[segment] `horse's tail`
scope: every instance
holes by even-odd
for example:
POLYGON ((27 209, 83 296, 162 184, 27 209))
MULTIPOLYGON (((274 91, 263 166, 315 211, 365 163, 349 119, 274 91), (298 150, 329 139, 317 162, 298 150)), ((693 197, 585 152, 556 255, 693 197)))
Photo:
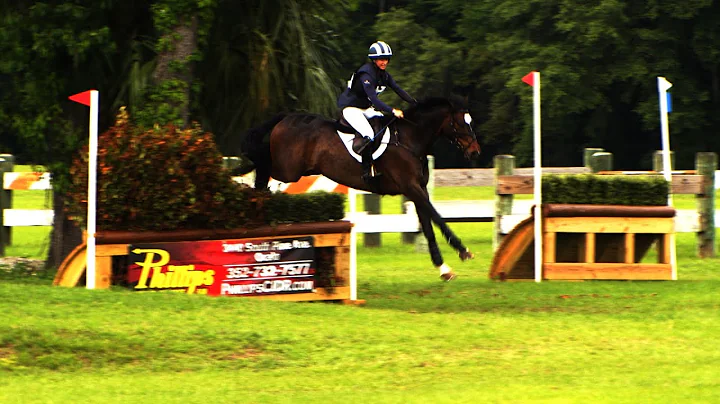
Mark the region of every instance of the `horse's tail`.
POLYGON ((255 188, 266 188, 269 180, 271 163, 271 159, 269 142, 265 142, 265 138, 279 122, 288 115, 285 113, 280 113, 256 127, 250 129, 246 132, 242 142, 240 150, 241 154, 251 160, 256 171, 255 188))
POLYGON ((280 113, 256 127, 249 129, 245 134, 241 146, 241 153, 249 158, 256 164, 261 160, 269 159, 269 144, 264 141, 266 135, 270 133, 275 126, 288 115, 284 113, 280 113))

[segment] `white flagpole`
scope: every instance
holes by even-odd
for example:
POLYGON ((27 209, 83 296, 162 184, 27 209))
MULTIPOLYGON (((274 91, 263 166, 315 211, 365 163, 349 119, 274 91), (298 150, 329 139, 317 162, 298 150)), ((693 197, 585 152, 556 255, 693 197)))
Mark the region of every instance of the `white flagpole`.
POLYGON ((534 256, 535 262, 534 273, 536 282, 542 282, 542 265, 543 261, 542 238, 542 219, 541 214, 542 192, 542 158, 541 141, 540 84, 540 72, 533 72, 533 83, 534 102, 533 106, 534 124, 534 168, 533 172, 534 184, 534 202, 535 206, 534 215, 534 256))
MULTIPOLYGON (((659 97, 661 128, 662 157, 663 165, 663 175, 668 184, 670 191, 668 195, 668 206, 673 206, 672 181, 672 171, 670 155, 669 125, 668 116, 667 90, 671 88, 672 84, 664 77, 658 75, 657 81, 659 97)), ((672 280, 677 280, 675 234, 672 232, 670 243, 670 257, 673 270, 672 273, 672 280)))
POLYGON ((95 90, 90 90, 90 97, 89 153, 88 172, 88 210, 87 214, 86 269, 86 289, 95 289, 96 285, 96 245, 95 241, 96 229, 97 187, 97 169, 98 135, 99 99, 99 92, 95 90))
POLYGON ((356 199, 358 194, 356 190, 350 187, 348 191, 349 209, 349 214, 352 225, 350 236, 350 266, 349 271, 350 301, 356 301, 357 299, 357 232, 355 224, 357 220, 356 214, 357 206, 356 199))

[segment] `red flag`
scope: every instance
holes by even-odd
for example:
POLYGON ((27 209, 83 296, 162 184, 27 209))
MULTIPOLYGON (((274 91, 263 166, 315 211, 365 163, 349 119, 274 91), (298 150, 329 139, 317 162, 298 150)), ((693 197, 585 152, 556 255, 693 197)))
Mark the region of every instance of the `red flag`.
POLYGON ((534 73, 537 71, 532 71, 523 77, 522 80, 525 83, 531 86, 534 86, 534 73))
POLYGON ((91 105, 91 91, 93 91, 94 90, 90 90, 70 96, 69 97, 70 100, 84 105, 89 106, 91 105))

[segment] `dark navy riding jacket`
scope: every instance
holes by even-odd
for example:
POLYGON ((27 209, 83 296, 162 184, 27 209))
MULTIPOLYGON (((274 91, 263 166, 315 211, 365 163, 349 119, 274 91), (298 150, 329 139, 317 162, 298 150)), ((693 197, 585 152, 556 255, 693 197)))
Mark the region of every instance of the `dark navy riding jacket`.
POLYGON ((392 88, 402 99, 412 104, 417 102, 397 84, 389 73, 378 68, 372 62, 368 62, 359 68, 353 76, 350 84, 346 90, 339 96, 337 103, 339 108, 355 107, 366 109, 372 106, 378 110, 386 112, 392 112, 392 108, 379 99, 377 95, 388 87, 392 88))

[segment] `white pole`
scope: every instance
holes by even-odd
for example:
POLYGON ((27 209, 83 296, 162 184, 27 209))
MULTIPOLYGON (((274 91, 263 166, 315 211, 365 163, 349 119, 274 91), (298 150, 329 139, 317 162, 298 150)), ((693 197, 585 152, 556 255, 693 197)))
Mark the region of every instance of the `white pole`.
MULTIPOLYGON (((657 81, 659 97, 661 128, 662 157, 663 165, 663 175, 668 184, 670 191, 668 195, 668 206, 673 206, 672 181, 672 172, 670 154, 669 128, 668 115, 667 90, 671 88, 672 84, 664 77, 658 75, 657 81)), ((677 268, 676 263, 677 261, 675 239, 675 234, 672 233, 670 243, 670 250, 672 269, 672 280, 677 280, 677 268)))
POLYGON ((350 301, 357 301, 357 232, 355 226, 357 207, 356 199, 358 194, 355 189, 349 188, 348 192, 349 206, 350 213, 349 214, 352 225, 350 236, 350 275, 349 273, 350 281, 350 301))
POLYGON ((543 260, 542 249, 542 219, 541 214, 542 192, 542 155, 541 142, 540 83, 540 72, 533 72, 533 83, 534 102, 533 106, 534 124, 534 168, 533 172, 534 186, 534 202, 535 206, 534 215, 534 256, 535 262, 534 273, 536 282, 542 282, 542 264, 543 260))
POLYGON ((95 289, 96 285, 96 269, 95 265, 96 261, 95 237, 96 231, 97 177, 97 165, 98 131, 99 99, 99 92, 95 90, 91 90, 90 95, 90 106, 89 151, 88 174, 88 201, 87 224, 87 238, 86 245, 87 249, 86 260, 86 289, 95 289))

